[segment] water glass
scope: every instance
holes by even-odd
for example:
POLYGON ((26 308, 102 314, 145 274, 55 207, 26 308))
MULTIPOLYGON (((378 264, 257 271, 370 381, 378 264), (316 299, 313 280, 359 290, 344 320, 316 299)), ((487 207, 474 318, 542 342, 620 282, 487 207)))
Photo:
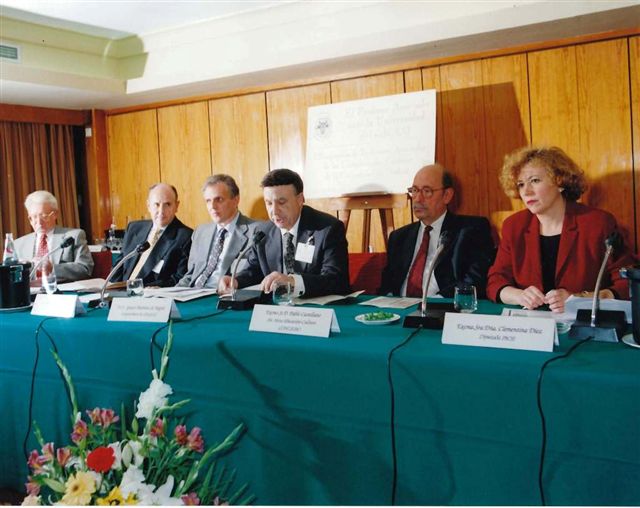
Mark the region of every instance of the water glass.
POLYGON ((127 280, 126 286, 126 290, 127 296, 142 296, 144 287, 143 279, 139 278, 127 280))
POLYGON ((274 284, 273 289, 272 295, 273 303, 277 305, 293 305, 293 288, 289 282, 279 282, 274 284))
POLYGON ((465 313, 471 313, 477 310, 477 306, 478 306, 476 289, 474 285, 459 285, 455 287, 454 298, 454 307, 458 312, 465 313))
POLYGON ((42 272, 41 276, 42 286, 47 294, 54 294, 57 290, 57 279, 53 265, 49 262, 45 262, 42 266, 42 272))

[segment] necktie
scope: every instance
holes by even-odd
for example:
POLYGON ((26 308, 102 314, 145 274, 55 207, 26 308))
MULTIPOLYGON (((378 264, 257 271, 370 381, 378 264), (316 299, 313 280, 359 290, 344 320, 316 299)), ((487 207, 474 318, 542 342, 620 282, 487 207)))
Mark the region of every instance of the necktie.
MULTIPOLYGON (((48 248, 47 235, 46 233, 40 236, 40 241, 39 241, 36 253, 36 258, 39 260, 43 259, 49 252, 48 248)), ((35 275, 39 278, 42 273, 42 269, 44 261, 37 270, 35 275)))
POLYGON ((295 252, 293 242, 293 235, 290 233, 285 233, 286 246, 284 260, 284 266, 286 274, 293 274, 294 270, 295 252))
POLYGON ((422 297, 423 278, 429 244, 430 232, 433 228, 430 226, 426 226, 423 236, 421 244, 417 253, 413 264, 411 267, 407 281, 406 296, 413 297, 422 297))
POLYGON ((146 262, 150 254, 158 240, 161 234, 161 229, 155 229, 149 241, 150 247, 140 255, 138 261, 130 275, 129 280, 136 279, 146 262))
POLYGON ((215 270, 219 262, 220 256, 222 252, 227 233, 227 229, 222 229, 218 235, 214 246, 209 257, 205 270, 198 276, 193 285, 197 288, 203 288, 208 280, 215 270))

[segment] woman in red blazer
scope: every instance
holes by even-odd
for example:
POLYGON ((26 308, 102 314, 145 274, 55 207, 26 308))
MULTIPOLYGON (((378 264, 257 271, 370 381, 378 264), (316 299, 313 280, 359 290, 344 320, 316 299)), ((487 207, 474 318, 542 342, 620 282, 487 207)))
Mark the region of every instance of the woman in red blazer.
MULTIPOLYGON (((545 304, 554 312, 563 312, 566 299, 572 294, 593 291, 605 251, 605 239, 618 229, 615 218, 607 212, 575 202, 587 188, 584 172, 558 147, 542 148, 525 147, 506 157, 500 176, 501 185, 509 197, 520 197, 526 206, 526 210, 519 211, 505 220, 502 229, 502 237, 495 261, 488 274, 487 295, 494 301, 522 306, 528 309, 534 309, 545 304)), ((619 277, 618 268, 634 263, 634 259, 627 249, 621 247, 610 257, 602 285, 601 298, 629 298, 628 281, 619 277)))

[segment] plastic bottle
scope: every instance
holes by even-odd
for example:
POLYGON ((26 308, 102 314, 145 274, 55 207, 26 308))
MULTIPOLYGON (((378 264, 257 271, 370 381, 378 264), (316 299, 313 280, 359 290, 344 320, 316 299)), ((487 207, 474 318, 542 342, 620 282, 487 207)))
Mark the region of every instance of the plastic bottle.
POLYGON ((3 257, 3 264, 7 265, 18 262, 15 252, 14 242, 12 233, 5 233, 5 239, 3 257))
POLYGON ((116 233, 115 235, 116 225, 113 223, 111 223, 110 227, 107 234, 106 243, 107 248, 111 250, 114 250, 116 242, 116 233))

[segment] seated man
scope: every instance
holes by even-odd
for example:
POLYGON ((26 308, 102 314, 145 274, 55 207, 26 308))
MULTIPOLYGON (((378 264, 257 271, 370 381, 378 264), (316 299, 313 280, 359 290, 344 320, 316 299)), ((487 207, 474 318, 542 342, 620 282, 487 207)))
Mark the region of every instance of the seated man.
POLYGON ((453 177, 440 163, 421 168, 415 175, 412 186, 408 191, 412 198, 413 211, 418 220, 391 233, 388 243, 387 265, 383 271, 379 294, 388 295, 422 297, 423 280, 438 247, 441 235, 446 232, 449 240, 436 266, 427 291, 428 296, 440 295, 444 297, 453 297, 456 284, 475 284, 479 298, 486 295, 487 272, 494 259, 495 251, 488 220, 483 217, 456 215, 446 210, 454 195, 453 177))
MULTIPOLYGON (((15 240, 14 245, 18 259, 30 261, 35 264, 51 252, 51 260, 58 282, 69 282, 89 278, 92 274, 94 262, 87 245, 85 232, 81 229, 61 227, 56 225, 58 213, 58 202, 54 195, 47 191, 41 190, 32 193, 27 196, 24 203, 32 227, 34 232, 21 237, 15 240), (71 246, 56 251, 66 238, 72 238, 74 242, 71 246)), ((44 261, 37 270, 37 275, 41 274, 40 269, 48 262, 44 261)))
POLYGON ((124 281, 137 278, 142 278, 145 286, 174 286, 187 271, 187 263, 191 242, 192 229, 184 225, 176 216, 179 204, 177 191, 174 187, 164 183, 157 183, 150 187, 147 202, 149 213, 152 220, 143 220, 133 221, 128 224, 124 237, 123 256, 131 252, 140 244, 146 241, 150 243, 150 248, 126 261, 123 266, 114 276, 114 281, 124 281))
POLYGON ((218 174, 207 178, 202 189, 204 199, 212 222, 198 226, 192 236, 192 243, 188 261, 188 271, 180 280, 176 286, 217 288, 220 277, 229 273, 230 268, 234 260, 253 235, 253 219, 247 218, 238 211, 239 197, 239 189, 234 179, 230 175, 218 174))
MULTIPOLYGON (((298 174, 288 169, 277 169, 266 174, 261 183, 265 203, 270 221, 255 228, 265 233, 266 239, 249 252, 247 267, 238 273, 235 282, 235 287, 243 287, 260 283, 261 289, 268 294, 272 291, 276 283, 292 283, 294 295, 311 297, 336 293, 344 294, 349 292, 349 281, 347 243, 343 224, 335 217, 304 205, 303 182, 298 174)), ((221 277, 219 292, 228 292, 231 288, 231 277, 221 277)))

